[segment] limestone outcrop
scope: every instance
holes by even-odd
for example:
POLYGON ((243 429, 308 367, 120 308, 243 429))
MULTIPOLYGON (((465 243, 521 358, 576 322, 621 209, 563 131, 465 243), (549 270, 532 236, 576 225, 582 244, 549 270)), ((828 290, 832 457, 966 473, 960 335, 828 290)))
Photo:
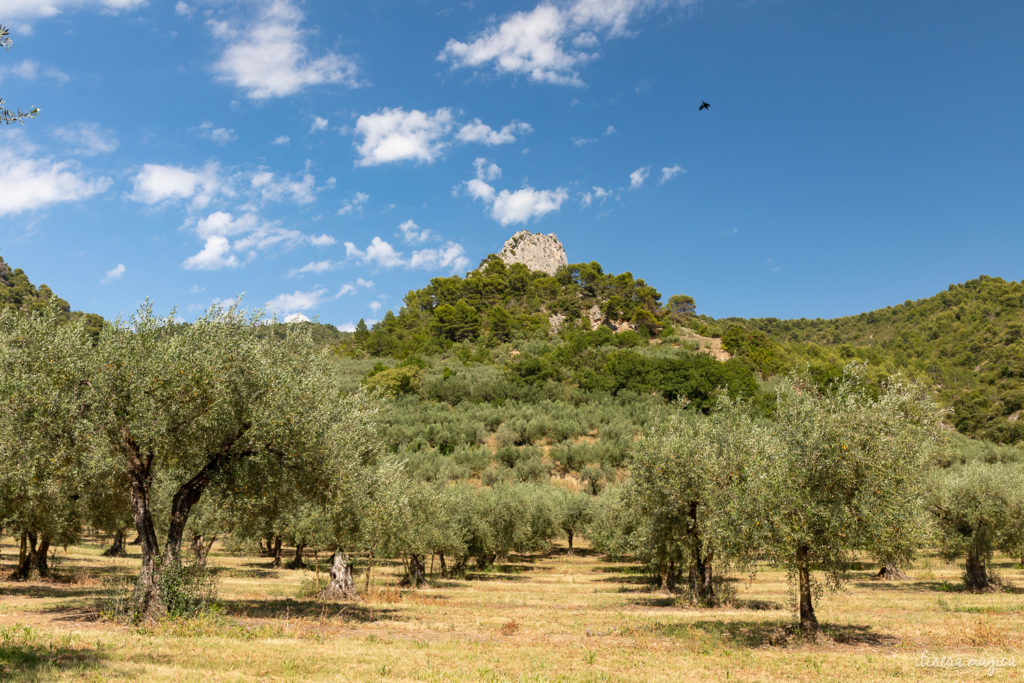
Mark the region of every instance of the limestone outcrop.
POLYGON ((531 269, 553 275, 559 267, 568 264, 566 252, 560 240, 552 233, 547 235, 526 230, 522 230, 517 232, 505 242, 503 249, 497 255, 505 264, 522 263, 531 269))

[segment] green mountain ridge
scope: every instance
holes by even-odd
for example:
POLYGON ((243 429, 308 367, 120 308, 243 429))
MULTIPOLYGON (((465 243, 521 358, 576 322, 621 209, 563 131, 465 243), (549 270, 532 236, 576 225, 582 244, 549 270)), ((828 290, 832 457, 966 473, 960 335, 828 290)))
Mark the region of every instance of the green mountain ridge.
MULTIPOLYGON (((390 312, 370 329, 361 323, 354 333, 341 333, 323 323, 308 323, 320 328, 320 340, 348 357, 405 359, 458 353, 463 360, 496 363, 517 374, 539 373, 546 379, 580 386, 582 375, 557 368, 568 357, 565 352, 514 357, 506 351, 534 341, 588 337, 583 346, 605 345, 636 349, 647 357, 666 356, 672 347, 694 348, 680 328, 690 328, 703 335, 721 338, 724 349, 755 368, 765 378, 805 364, 825 382, 851 360, 864 361, 880 377, 901 371, 930 385, 952 410, 950 421, 964 434, 1008 445, 1024 442, 1024 283, 984 275, 929 297, 851 316, 830 319, 720 318, 693 315, 690 297, 676 296, 663 306, 660 293, 630 273, 608 274, 597 263, 571 264, 550 275, 530 270, 521 264, 506 264, 491 254, 478 270, 459 276, 433 278, 426 287, 408 292, 398 314, 390 312), (668 344, 664 351, 641 348, 656 342, 668 344), (590 326, 599 320, 599 329, 590 333, 590 326)), ((0 306, 35 311, 56 295, 45 285, 34 286, 22 269, 13 269, 0 258, 0 306)), ((88 315, 100 325, 100 316, 71 312, 67 302, 57 297, 57 305, 70 315, 88 315)), ((625 358, 609 356, 609 362, 622 363, 625 358)), ((633 390, 650 388, 640 382, 633 390)))

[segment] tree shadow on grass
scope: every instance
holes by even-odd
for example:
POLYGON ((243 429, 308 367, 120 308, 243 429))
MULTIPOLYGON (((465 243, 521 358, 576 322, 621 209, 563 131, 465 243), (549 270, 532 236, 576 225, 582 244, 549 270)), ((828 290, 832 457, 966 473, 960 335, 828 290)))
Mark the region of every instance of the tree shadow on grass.
MULTIPOLYGON (((788 620, 756 621, 719 621, 703 620, 699 621, 665 625, 662 632, 667 636, 689 636, 693 628, 746 647, 774 647, 796 645, 810 641, 805 640, 800 637, 797 625, 788 620)), ((894 646, 900 642, 897 638, 876 632, 870 626, 842 624, 821 624, 820 629, 821 640, 842 645, 894 646)))
POLYGON ((32 680, 44 680, 56 677, 60 673, 74 672, 84 674, 96 669, 107 656, 100 648, 77 647, 76 641, 70 636, 56 636, 45 634, 27 626, 15 625, 10 627, 0 627, 0 681, 21 678, 32 680))
POLYGON ((853 583, 856 587, 896 592, 932 592, 978 594, 998 593, 1009 594, 1024 594, 1024 588, 1007 584, 1000 585, 994 590, 989 592, 969 590, 962 582, 934 581, 913 581, 887 582, 871 580, 853 583))
POLYGON ((75 584, 55 584, 4 582, 0 582, 0 596, 13 596, 39 598, 59 598, 94 597, 103 592, 104 588, 100 586, 86 586, 70 588, 66 587, 75 584))
POLYGON ((338 602, 309 599, 304 600, 285 598, 286 599, 221 600, 217 601, 226 616, 254 618, 292 618, 339 619, 347 622, 366 623, 384 620, 398 620, 398 610, 389 608, 368 607, 357 602, 338 602))

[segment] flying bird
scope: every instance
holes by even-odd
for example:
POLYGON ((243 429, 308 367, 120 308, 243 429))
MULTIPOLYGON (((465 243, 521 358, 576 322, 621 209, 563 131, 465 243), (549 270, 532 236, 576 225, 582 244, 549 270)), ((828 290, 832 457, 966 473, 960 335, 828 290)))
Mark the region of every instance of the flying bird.
POLYGON ((699 107, 699 111, 701 111, 706 110, 710 108, 710 104, 706 101, 702 101, 701 105, 699 107))

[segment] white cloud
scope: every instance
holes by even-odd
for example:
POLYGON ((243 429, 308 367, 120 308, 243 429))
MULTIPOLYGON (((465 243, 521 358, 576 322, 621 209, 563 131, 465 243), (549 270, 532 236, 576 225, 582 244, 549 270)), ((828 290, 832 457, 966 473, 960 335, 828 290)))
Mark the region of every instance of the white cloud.
POLYGON ((329 121, 325 118, 319 116, 315 116, 311 125, 309 132, 317 132, 325 130, 328 126, 329 121))
POLYGON ((289 276, 302 275, 311 273, 314 274, 320 274, 335 269, 339 265, 329 260, 323 260, 310 262, 298 268, 294 268, 289 271, 289 276))
POLYGON ((515 142, 517 134, 526 134, 532 132, 532 127, 528 123, 515 121, 504 126, 499 130, 495 130, 477 118, 462 126, 456 135, 457 140, 466 143, 481 143, 489 146, 493 146, 515 142))
POLYGON ((197 128, 201 137, 208 139, 220 145, 226 144, 237 139, 237 137, 234 130, 229 128, 217 127, 210 121, 205 121, 197 128))
POLYGON ((351 284, 347 283, 343 284, 336 295, 336 298, 347 295, 351 295, 356 293, 356 287, 351 284))
POLYGON ((107 270, 104 277, 101 281, 101 283, 105 284, 122 278, 126 271, 126 267, 122 264, 118 263, 113 269, 107 270))
POLYGON ((426 269, 449 268, 453 271, 466 270, 469 265, 469 260, 465 255, 465 250, 462 245, 449 241, 443 249, 423 249, 414 251, 409 261, 408 267, 426 269))
POLYGON ((206 270, 217 270, 228 267, 237 267, 239 263, 235 255, 230 253, 230 244, 227 238, 222 236, 211 236, 206 239, 203 249, 198 253, 185 260, 182 265, 185 269, 206 270))
POLYGON ((356 282, 357 286, 370 289, 374 288, 375 285, 373 281, 367 280, 357 276, 356 282))
POLYGON ((5 19, 12 22, 16 20, 28 20, 40 18, 51 18, 66 10, 71 11, 82 9, 98 9, 110 12, 116 12, 120 10, 129 10, 146 4, 145 0, 4 0, 2 9, 5 19))
POLYGON ((203 240, 215 235, 228 236, 250 232, 259 226, 259 220, 257 215, 251 212, 242 215, 236 218, 230 213, 222 211, 215 211, 197 221, 195 232, 203 240))
POLYGON ((644 11, 673 5, 685 6, 697 0, 577 0, 560 6, 543 1, 532 10, 511 14, 500 23, 485 30, 467 43, 450 38, 438 56, 439 61, 449 62, 453 68, 465 67, 476 68, 492 66, 497 72, 525 76, 536 82, 579 86, 583 84, 578 71, 579 67, 597 56, 593 51, 600 43, 600 36, 619 37, 627 35, 629 22, 644 11))
POLYGON ((491 208, 491 216, 504 226, 514 223, 524 223, 553 211, 557 211, 561 205, 568 197, 568 191, 564 188, 557 188, 553 190, 536 190, 531 187, 527 186, 513 192, 502 190, 495 198, 491 208))
POLYGON ((575 68, 589 57, 584 53, 565 49, 565 36, 570 31, 567 18, 561 10, 551 5, 541 4, 531 11, 514 13, 499 25, 484 32, 470 42, 463 42, 453 39, 449 39, 437 59, 450 62, 453 67, 480 67, 491 63, 498 72, 527 75, 533 81, 569 85, 583 85, 575 68))
POLYGON ((68 153, 83 156, 93 156, 115 151, 119 145, 116 135, 112 130, 102 128, 97 123, 79 122, 55 128, 53 132, 54 137, 70 146, 68 153))
POLYGON ((357 191, 351 199, 344 201, 338 211, 338 215, 347 215, 357 211, 361 212, 363 207, 370 198, 368 194, 357 191))
POLYGON ((426 241, 430 236, 431 232, 430 229, 422 228, 411 219, 403 222, 399 226, 403 239, 407 244, 422 243, 426 241))
POLYGON ((612 135, 616 133, 616 129, 613 125, 609 124, 606 129, 604 133, 604 136, 608 136, 612 135))
POLYGON ((77 161, 70 160, 60 161, 47 157, 36 157, 37 148, 23 141, 19 131, 12 131, 0 140, 4 148, 5 157, 0 169, 0 216, 42 208, 59 202, 78 201, 106 191, 113 182, 110 177, 88 177, 77 161))
POLYGON ((301 313, 293 313, 286 316, 283 321, 285 323, 294 323, 311 322, 311 319, 305 315, 301 313))
POLYGON ((206 207, 217 194, 233 196, 233 191, 227 183, 219 177, 219 167, 214 161, 200 169, 192 170, 173 165, 145 164, 133 180, 134 188, 130 198, 142 203, 151 204, 172 200, 191 199, 193 208, 201 209, 206 207))
POLYGON ((583 207, 589 207, 595 199, 604 202, 608 197, 612 195, 611 191, 598 186, 593 186, 591 190, 583 193, 579 195, 580 202, 583 207))
POLYGON ((450 109, 440 108, 432 114, 414 109, 408 112, 400 108, 383 108, 373 114, 359 116, 355 128, 356 135, 361 137, 361 141, 355 146, 360 156, 356 165, 369 166, 408 160, 431 163, 441 155, 445 147, 444 138, 453 127, 453 118, 450 109))
POLYGON ((289 136, 285 135, 280 135, 272 140, 270 144, 277 145, 284 145, 289 144, 290 140, 289 136))
POLYGON ((301 205, 312 203, 316 200, 315 176, 307 172, 299 179, 294 179, 289 175, 277 180, 272 172, 262 169, 251 176, 250 184, 253 188, 258 190, 262 199, 266 201, 281 201, 288 198, 301 205))
POLYGON ((190 287, 189 292, 191 294, 198 294, 203 292, 207 288, 195 284, 190 287))
POLYGON ((650 166, 646 166, 637 169, 629 174, 630 182, 630 189, 637 189, 643 185, 643 184, 649 176, 650 172, 650 166))
POLYGON ((372 301, 368 304, 370 309, 375 315, 378 314, 383 307, 383 304, 379 301, 372 301))
POLYGON ((320 247, 332 245, 336 243, 336 239, 332 236, 325 234, 320 234, 322 235, 309 236, 309 241, 312 246, 320 247))
POLYGON ((179 0, 175 6, 175 13, 181 16, 190 17, 194 10, 188 4, 181 0, 179 0))
POLYGON ((399 266, 405 265, 405 261, 401 258, 401 253, 396 251, 391 244, 375 235, 365 250, 360 250, 351 242, 345 242, 346 257, 356 259, 365 264, 372 264, 378 267, 387 269, 399 266))
POLYGON ((580 147, 598 142, 596 138, 591 138, 573 137, 572 141, 574 145, 580 147))
POLYGON ((659 181, 659 185, 663 184, 679 174, 686 173, 687 170, 678 165, 674 165, 669 167, 663 167, 661 171, 661 177, 659 181))
POLYGON ((524 223, 553 211, 557 211, 568 197, 568 189, 560 187, 553 190, 539 190, 526 186, 513 192, 506 190, 498 191, 486 181, 500 174, 500 168, 493 164, 488 166, 485 159, 479 158, 474 162, 477 177, 465 183, 466 191, 474 200, 478 199, 489 205, 491 216, 504 226, 514 223, 524 223))
POLYGON ((304 311, 317 308, 322 302, 327 292, 327 288, 317 288, 309 292, 298 291, 280 294, 264 304, 268 310, 276 314, 289 314, 299 311, 304 311))
POLYGON ((316 58, 311 57, 305 42, 305 36, 300 26, 305 17, 301 11, 287 0, 273 0, 263 5, 258 19, 243 27, 237 27, 223 21, 210 21, 209 25, 215 37, 226 42, 226 46, 214 69, 220 79, 243 89, 248 97, 257 100, 292 95, 310 86, 325 84, 340 84, 350 88, 358 87, 357 67, 351 58, 332 52, 316 58))
POLYGON ((27 80, 36 80, 40 78, 44 78, 51 79, 59 83, 64 83, 70 80, 70 76, 64 72, 54 67, 41 67, 38 62, 31 60, 24 60, 13 65, 0 67, 0 82, 6 77, 11 76, 27 80))

